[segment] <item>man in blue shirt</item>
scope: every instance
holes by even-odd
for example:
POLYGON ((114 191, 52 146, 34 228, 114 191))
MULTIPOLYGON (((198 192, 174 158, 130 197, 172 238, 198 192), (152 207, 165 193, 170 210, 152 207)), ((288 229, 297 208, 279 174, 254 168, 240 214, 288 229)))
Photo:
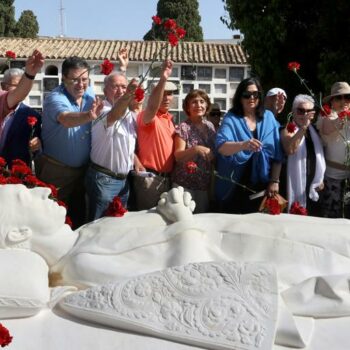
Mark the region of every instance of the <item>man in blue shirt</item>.
POLYGON ((58 189, 58 197, 68 205, 68 214, 71 218, 75 228, 86 222, 86 216, 84 178, 89 159, 91 136, 91 121, 96 119, 102 106, 101 102, 94 99, 94 94, 88 90, 89 82, 89 67, 86 61, 77 57, 69 57, 62 63, 62 84, 53 90, 44 101, 42 127, 43 153, 39 163, 38 176, 41 180, 55 185, 58 189))

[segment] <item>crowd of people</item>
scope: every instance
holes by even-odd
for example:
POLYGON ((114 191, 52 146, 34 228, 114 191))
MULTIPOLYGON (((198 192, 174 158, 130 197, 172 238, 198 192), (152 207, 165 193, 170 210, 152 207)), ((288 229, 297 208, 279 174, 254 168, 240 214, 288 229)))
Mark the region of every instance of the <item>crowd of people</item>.
POLYGON ((344 82, 336 82, 324 102, 330 105, 329 111, 318 115, 313 97, 306 95, 297 95, 292 104, 291 118, 285 126, 280 125, 279 116, 285 108, 287 94, 282 88, 272 88, 265 96, 258 78, 248 78, 241 81, 233 95, 231 108, 224 116, 217 104, 212 104, 206 91, 194 90, 188 93, 183 102, 183 110, 188 118, 176 126, 169 110, 177 86, 169 80, 174 64, 169 60, 163 61, 159 79, 152 87, 146 103, 135 99, 134 92, 138 84, 137 79, 127 80, 128 52, 123 48, 119 53, 119 71, 114 71, 104 78, 104 99, 98 99, 89 83, 90 67, 84 59, 75 56, 65 59, 62 66, 62 83, 45 98, 42 116, 22 102, 30 91, 36 73, 40 71, 44 61, 42 54, 36 50, 28 59, 24 70, 11 68, 6 71, 1 85, 0 100, 1 127, 0 142, 0 154, 9 164, 18 157, 31 166, 34 159, 36 177, 58 187, 58 198, 67 204, 69 214, 75 227, 103 216, 112 200, 118 195, 122 204, 130 210, 143 210, 157 206, 161 193, 180 185, 190 192, 196 203, 195 213, 214 211, 232 213, 249 213, 258 211, 263 196, 273 197, 279 193, 288 199, 288 209, 295 203, 307 209, 310 215, 333 218, 350 217, 346 198, 350 196, 350 182, 349 124, 341 113, 350 109, 350 86, 344 82), (34 116, 38 119, 33 130, 26 121, 28 116, 34 116))

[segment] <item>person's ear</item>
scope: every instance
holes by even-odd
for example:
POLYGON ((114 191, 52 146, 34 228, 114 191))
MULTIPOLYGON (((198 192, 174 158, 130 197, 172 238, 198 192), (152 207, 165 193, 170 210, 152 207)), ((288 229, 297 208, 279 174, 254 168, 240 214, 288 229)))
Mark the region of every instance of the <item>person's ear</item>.
POLYGON ((32 231, 29 227, 25 226, 23 226, 19 228, 17 227, 13 228, 7 233, 6 238, 6 242, 7 246, 13 246, 22 245, 24 241, 29 241, 29 240, 32 236, 32 231))

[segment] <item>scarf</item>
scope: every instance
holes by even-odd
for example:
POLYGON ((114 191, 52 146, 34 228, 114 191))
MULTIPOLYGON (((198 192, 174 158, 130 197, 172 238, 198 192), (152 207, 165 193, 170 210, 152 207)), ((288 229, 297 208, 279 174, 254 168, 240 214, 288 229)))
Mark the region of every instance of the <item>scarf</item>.
MULTIPOLYGON (((288 206, 288 211, 292 204, 297 201, 305 208, 307 203, 306 194, 306 187, 307 179, 306 166, 307 154, 305 137, 304 135, 295 154, 288 156, 287 169, 287 184, 288 206)), ((309 194, 309 198, 313 201, 318 201, 319 195, 315 189, 323 182, 324 174, 326 167, 322 144, 318 135, 311 124, 309 128, 311 139, 313 143, 316 157, 315 175, 310 185, 309 194)))

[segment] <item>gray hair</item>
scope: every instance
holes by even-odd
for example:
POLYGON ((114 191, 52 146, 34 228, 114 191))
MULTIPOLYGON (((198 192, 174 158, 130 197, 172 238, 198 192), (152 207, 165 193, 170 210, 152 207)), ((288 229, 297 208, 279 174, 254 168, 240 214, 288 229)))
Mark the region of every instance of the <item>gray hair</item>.
POLYGON ((299 104, 304 103, 311 103, 313 106, 314 108, 315 103, 314 98, 309 95, 303 94, 299 94, 294 98, 292 106, 292 110, 296 109, 299 104))
POLYGON ((23 77, 21 76, 25 73, 24 72, 22 69, 18 68, 10 68, 5 71, 3 78, 3 82, 7 83, 14 77, 23 77))
POLYGON ((127 84, 128 82, 128 81, 124 73, 115 71, 113 73, 112 71, 109 75, 105 76, 104 81, 104 86, 106 86, 112 78, 113 77, 118 77, 120 76, 124 78, 127 84))

